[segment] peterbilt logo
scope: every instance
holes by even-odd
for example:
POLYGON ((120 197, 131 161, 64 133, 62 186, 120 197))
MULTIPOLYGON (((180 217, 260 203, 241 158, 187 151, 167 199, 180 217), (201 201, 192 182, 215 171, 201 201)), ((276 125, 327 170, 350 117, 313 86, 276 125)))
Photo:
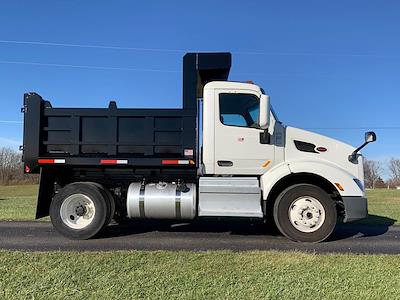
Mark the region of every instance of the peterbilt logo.
POLYGON ((318 152, 326 152, 327 150, 327 148, 319 146, 320 147, 316 147, 315 150, 318 152))

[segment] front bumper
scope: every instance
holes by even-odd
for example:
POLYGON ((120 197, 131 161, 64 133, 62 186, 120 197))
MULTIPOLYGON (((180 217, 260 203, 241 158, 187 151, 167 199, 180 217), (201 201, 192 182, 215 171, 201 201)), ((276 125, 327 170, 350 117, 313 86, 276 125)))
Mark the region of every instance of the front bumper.
POLYGON ((345 223, 354 221, 366 218, 368 217, 368 211, 367 198, 354 196, 355 197, 342 197, 344 205, 345 211, 345 216, 344 221, 345 223))

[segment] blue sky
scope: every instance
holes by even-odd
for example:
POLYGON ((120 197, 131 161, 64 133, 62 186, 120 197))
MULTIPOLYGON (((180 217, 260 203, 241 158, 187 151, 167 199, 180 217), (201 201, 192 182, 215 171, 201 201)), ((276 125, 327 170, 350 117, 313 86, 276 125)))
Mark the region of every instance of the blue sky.
MULTIPOLYGON (((23 92, 36 91, 57 107, 106 107, 109 100, 115 99, 120 107, 181 107, 181 59, 185 51, 231 51, 233 55, 232 80, 251 80, 263 87, 270 96, 275 110, 285 124, 308 129, 336 138, 357 146, 362 142, 366 129, 376 130, 378 142, 367 147, 363 154, 372 159, 387 159, 393 156, 400 157, 399 125, 400 100, 400 2, 396 1, 56 1, 10 1, 0 1, 0 121, 22 121, 21 109, 23 92), (55 46, 24 43, 9 43, 4 41, 52 43, 117 47, 113 48, 55 46)), ((21 143, 22 124, 1 122, 0 127, 0 145, 16 146, 21 143)))

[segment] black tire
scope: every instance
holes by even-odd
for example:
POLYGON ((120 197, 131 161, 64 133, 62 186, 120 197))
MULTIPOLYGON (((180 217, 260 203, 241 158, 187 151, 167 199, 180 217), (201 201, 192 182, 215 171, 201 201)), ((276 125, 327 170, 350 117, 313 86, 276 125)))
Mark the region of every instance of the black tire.
POLYGON ((106 227, 109 224, 114 217, 115 215, 116 207, 115 200, 112 194, 107 188, 103 187, 104 190, 107 196, 110 203, 110 212, 108 220, 105 225, 106 227))
POLYGON ((108 201, 104 196, 100 189, 95 185, 90 183, 72 183, 61 189, 55 196, 50 205, 50 215, 51 221, 56 230, 64 236, 71 239, 88 239, 98 234, 103 227, 107 219, 107 215, 109 214, 108 201), (73 228, 63 221, 61 214, 61 207, 64 201, 71 196, 81 194, 87 197, 92 201, 95 208, 95 212, 91 221, 88 225, 83 228, 77 229, 73 228))
POLYGON ((271 206, 268 202, 266 209, 265 218, 264 222, 266 227, 267 232, 273 235, 276 235, 280 233, 280 232, 277 226, 276 225, 273 213, 273 202, 271 206))
POLYGON ((92 182, 88 182, 91 184, 95 185, 100 191, 103 195, 103 196, 106 200, 107 208, 107 214, 106 221, 103 226, 104 227, 108 226, 113 218, 115 213, 115 201, 110 191, 100 184, 98 183, 92 182))
POLYGON ((275 202, 273 211, 275 223, 281 233, 291 240, 302 242, 320 242, 328 238, 335 228, 337 220, 337 213, 335 203, 325 191, 318 187, 310 184, 299 184, 288 187, 278 197, 275 202), (312 232, 304 232, 295 227, 292 223, 289 216, 289 210, 295 200, 305 196, 306 197, 311 197, 317 200, 322 206, 325 212, 325 218, 318 229, 312 232))

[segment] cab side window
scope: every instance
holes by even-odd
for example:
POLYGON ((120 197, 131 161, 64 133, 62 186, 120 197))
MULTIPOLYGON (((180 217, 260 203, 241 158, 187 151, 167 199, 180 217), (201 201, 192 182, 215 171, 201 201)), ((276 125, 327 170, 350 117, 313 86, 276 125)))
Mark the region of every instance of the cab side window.
POLYGON ((220 118, 221 123, 228 126, 249 127, 258 128, 259 104, 259 98, 252 94, 234 93, 220 93, 219 96, 220 118))

